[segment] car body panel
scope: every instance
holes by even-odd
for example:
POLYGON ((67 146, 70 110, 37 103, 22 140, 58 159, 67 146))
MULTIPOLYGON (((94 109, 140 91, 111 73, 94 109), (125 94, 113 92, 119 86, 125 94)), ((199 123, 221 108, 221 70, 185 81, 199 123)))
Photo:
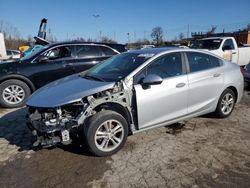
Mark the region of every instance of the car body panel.
POLYGON ((76 74, 53 82, 40 89, 33 93, 33 94, 27 102, 28 107, 29 106, 38 106, 43 108, 56 107, 57 107, 70 103, 80 100, 84 97, 109 89, 113 87, 115 83, 113 82, 103 82, 91 80, 83 79, 80 75, 76 74))
POLYGON ((162 83, 158 85, 153 85, 149 88, 145 88, 140 84, 135 85, 136 96, 137 106, 138 119, 139 129, 148 127, 174 119, 184 115, 187 113, 187 100, 188 84, 187 75, 182 75, 172 78, 164 79, 162 83), (180 83, 185 83, 185 86, 180 88, 176 87, 180 83), (177 97, 180 100, 176 100, 177 97))
POLYGON ((210 110, 215 110, 219 96, 220 96, 224 89, 223 87, 224 83, 223 67, 217 67, 219 68, 215 68, 197 72, 189 73, 188 76, 188 88, 189 86, 188 93, 188 113, 194 113, 198 111, 201 111, 205 109, 210 110))
POLYGON ((250 63, 247 65, 246 65, 244 69, 245 69, 243 75, 244 75, 244 79, 246 86, 250 86, 250 63))

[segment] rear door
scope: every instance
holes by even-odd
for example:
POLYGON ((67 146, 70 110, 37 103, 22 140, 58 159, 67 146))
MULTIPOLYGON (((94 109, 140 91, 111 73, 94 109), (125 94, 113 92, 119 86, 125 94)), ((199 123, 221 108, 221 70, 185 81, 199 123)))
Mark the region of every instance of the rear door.
POLYGON ((96 64, 108 58, 108 57, 105 56, 102 50, 99 45, 88 45, 82 44, 84 45, 75 45, 74 58, 75 56, 74 67, 76 73, 81 72, 87 70, 96 64))
POLYGON ((211 55, 206 54, 197 52, 186 52, 189 72, 188 75, 189 88, 188 93, 188 113, 192 114, 204 111, 208 111, 216 107, 217 102, 218 98, 222 92, 223 84, 224 84, 223 79, 223 69, 222 64, 223 64, 221 60, 211 55))
POLYGON ((182 56, 179 52, 165 55, 159 58, 153 62, 143 70, 134 77, 134 86, 136 97, 138 119, 139 129, 144 128, 152 126, 170 121, 187 114, 187 93, 188 85, 187 76, 185 72, 185 68, 182 60, 182 56), (155 74, 163 78, 163 82, 158 85, 153 85, 149 87, 145 88, 141 83, 141 81, 145 76, 151 74, 155 74))

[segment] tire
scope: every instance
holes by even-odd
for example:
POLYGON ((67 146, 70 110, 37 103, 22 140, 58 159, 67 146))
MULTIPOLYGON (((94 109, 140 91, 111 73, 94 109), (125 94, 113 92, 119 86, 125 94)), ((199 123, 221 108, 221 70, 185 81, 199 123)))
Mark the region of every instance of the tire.
POLYGON ((219 118, 225 118, 229 116, 232 112, 234 108, 236 100, 235 93, 230 89, 226 89, 221 95, 219 99, 215 113, 215 115, 219 118))
POLYGON ((19 80, 13 79, 5 81, 4 82, 0 84, 0 104, 2 107, 11 108, 19 107, 24 106, 27 99, 30 96, 31 92, 31 91, 27 84, 19 80))
POLYGON ((124 145, 127 139, 128 133, 128 126, 127 122, 123 116, 118 113, 108 110, 103 111, 99 112, 90 118, 85 125, 86 127, 84 132, 86 141, 90 151, 93 154, 100 157, 109 156, 115 153, 121 149, 124 145), (114 131, 116 127, 117 129, 118 130, 114 131), (99 132, 99 135, 96 133, 99 132), (117 145, 113 144, 116 143, 117 145), (111 130, 114 129, 113 131, 111 130))

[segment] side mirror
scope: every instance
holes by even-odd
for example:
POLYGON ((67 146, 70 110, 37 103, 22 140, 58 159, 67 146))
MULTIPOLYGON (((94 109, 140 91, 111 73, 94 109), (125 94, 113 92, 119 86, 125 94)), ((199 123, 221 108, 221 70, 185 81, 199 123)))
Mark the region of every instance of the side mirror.
POLYGON ((42 56, 38 57, 37 61, 38 63, 42 63, 48 61, 50 59, 46 56, 42 56))
POLYGON ((227 45, 222 47, 222 51, 231 50, 231 46, 227 45))
POLYGON ((147 86, 154 85, 158 85, 162 83, 163 79, 159 76, 155 74, 151 74, 147 75, 142 81, 142 84, 147 86))

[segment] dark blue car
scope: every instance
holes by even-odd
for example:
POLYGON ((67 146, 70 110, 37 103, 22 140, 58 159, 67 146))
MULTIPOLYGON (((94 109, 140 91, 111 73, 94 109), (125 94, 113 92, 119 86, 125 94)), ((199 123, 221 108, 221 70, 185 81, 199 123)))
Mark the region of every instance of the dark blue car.
POLYGON ((34 52, 29 54, 17 61, 0 63, 0 106, 5 107, 19 107, 24 105, 27 98, 32 92, 48 83, 66 76, 84 71, 90 68, 96 64, 112 56, 125 51, 125 46, 121 44, 90 43, 78 42, 66 42, 62 43, 55 43, 44 46, 34 52))

